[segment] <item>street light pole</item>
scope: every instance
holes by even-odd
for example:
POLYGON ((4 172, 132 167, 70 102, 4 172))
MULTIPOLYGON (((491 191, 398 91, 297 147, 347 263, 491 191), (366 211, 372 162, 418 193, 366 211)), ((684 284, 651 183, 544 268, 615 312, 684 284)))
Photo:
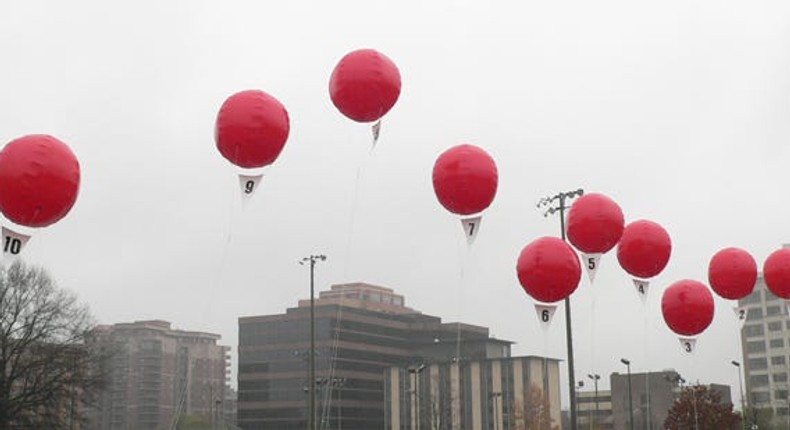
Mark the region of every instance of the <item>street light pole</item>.
MULTIPOLYGON (((575 381, 574 362, 572 334, 570 300, 568 296, 564 300, 565 309, 566 331, 566 338, 568 361, 568 380, 569 386, 571 430, 577 430, 576 415, 575 381)), ((549 206, 543 216, 547 216, 556 212, 560 212, 561 235, 562 241, 566 240, 565 223, 564 213, 566 208, 566 200, 583 195, 583 189, 576 189, 578 190, 567 192, 562 192, 550 197, 540 199, 537 205, 538 208, 549 206), (552 206, 556 200, 558 206, 552 206)))
POLYGON ((309 392, 309 403, 308 430, 316 430, 316 398, 315 393, 316 389, 315 370, 315 330, 314 297, 314 274, 315 266, 317 261, 324 261, 328 258, 324 255, 311 255, 299 261, 299 265, 303 265, 309 261, 310 267, 310 343, 309 366, 309 380, 307 385, 309 392))
POLYGON ((747 427, 746 422, 746 412, 744 400, 744 395, 741 368, 740 362, 734 360, 730 363, 737 368, 739 380, 740 398, 741 403, 742 425, 743 429, 746 430, 747 427))
POLYGON ((588 377, 593 380, 594 384, 595 404, 595 414, 591 423, 591 428, 594 428, 594 424, 599 414, 599 406, 598 385, 598 381, 600 378, 600 374, 588 374, 588 377))
POLYGON ((627 366, 628 386, 629 410, 629 421, 630 425, 629 426, 630 430, 634 430, 633 402, 632 399, 632 386, 630 366, 630 360, 623 358, 621 358, 620 362, 627 366))

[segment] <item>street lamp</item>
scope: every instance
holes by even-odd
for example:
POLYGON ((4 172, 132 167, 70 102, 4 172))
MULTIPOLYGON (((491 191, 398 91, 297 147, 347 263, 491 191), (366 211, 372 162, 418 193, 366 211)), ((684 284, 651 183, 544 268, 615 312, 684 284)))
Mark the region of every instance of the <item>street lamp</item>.
POLYGON ((629 423, 630 421, 629 429, 634 430, 633 404, 632 399, 632 386, 630 366, 630 360, 621 357, 621 363, 626 365, 627 369, 628 381, 628 387, 629 409, 629 423))
POLYGON ((417 387, 418 379, 418 375, 426 368, 425 364, 421 364, 415 367, 410 367, 407 369, 410 374, 412 374, 413 378, 412 390, 414 395, 413 400, 414 430, 419 430, 420 425, 419 402, 419 398, 418 396, 419 392, 417 387))
MULTIPOLYGON (((565 221, 564 214, 566 207, 566 200, 574 198, 583 195, 583 189, 578 189, 573 191, 559 193, 553 196, 540 199, 537 205, 538 208, 549 206, 544 215, 545 217, 556 212, 560 213, 561 238, 566 241, 565 221), (556 200, 558 206, 552 206, 556 200)), ((574 393, 575 376, 574 367, 574 361, 572 335, 570 299, 568 297, 564 298, 566 326, 566 338, 568 361, 568 377, 570 393, 574 393)), ((570 412, 571 430, 577 430, 576 415, 576 401, 575 396, 570 395, 570 412)))
POLYGON ((588 374, 587 376, 593 381, 594 385, 595 407, 595 413, 591 420, 591 427, 592 429, 596 420, 599 414, 599 403, 598 384, 598 380, 600 380, 600 374, 588 374))
POLYGON ((315 382, 315 326, 314 303, 314 274, 315 266, 317 261, 324 261, 328 258, 324 255, 311 255, 300 260, 298 264, 303 265, 309 261, 310 267, 310 343, 309 366, 309 372, 308 389, 310 393, 309 407, 308 430, 316 430, 315 413, 316 409, 315 382))
POLYGON ((742 426, 744 430, 747 428, 746 421, 746 412, 744 400, 743 384, 742 380, 741 365, 739 361, 731 360, 731 364, 737 368, 739 380, 740 398, 741 404, 742 426))

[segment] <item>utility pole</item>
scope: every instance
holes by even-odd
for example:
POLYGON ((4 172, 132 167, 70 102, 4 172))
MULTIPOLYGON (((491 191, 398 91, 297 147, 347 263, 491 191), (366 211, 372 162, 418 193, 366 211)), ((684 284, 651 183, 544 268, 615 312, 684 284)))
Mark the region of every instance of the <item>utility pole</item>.
POLYGON ((311 255, 299 261, 300 266, 308 262, 310 266, 310 343, 309 366, 309 376, 308 385, 309 395, 308 430, 316 430, 316 398, 315 394, 316 390, 315 371, 315 330, 314 299, 314 274, 315 266, 317 261, 324 261, 328 258, 324 255, 311 255))
MULTIPOLYGON (((577 430, 576 413, 575 384, 574 359, 573 350, 571 316, 570 297, 564 299, 565 310, 566 330, 566 338, 568 361, 568 373, 570 405, 570 414, 571 430, 577 430)), ((544 213, 545 217, 558 211, 560 215, 561 236, 562 240, 566 240, 565 220, 564 215, 566 207, 566 200, 582 196, 584 191, 579 189, 568 192, 562 192, 550 197, 540 199, 537 205, 538 208, 549 206, 544 213), (556 201, 557 205, 553 206, 556 201)))

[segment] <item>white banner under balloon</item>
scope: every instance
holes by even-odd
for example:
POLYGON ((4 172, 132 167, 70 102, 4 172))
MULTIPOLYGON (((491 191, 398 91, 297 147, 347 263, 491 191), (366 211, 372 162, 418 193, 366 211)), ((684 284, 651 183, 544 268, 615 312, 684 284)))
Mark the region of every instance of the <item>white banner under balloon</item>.
POLYGON ((250 199, 257 189, 262 179, 263 174, 253 175, 239 174, 239 181, 241 189, 242 197, 245 202, 250 199))
POLYGON ((535 308, 537 315, 539 321, 544 331, 547 331, 549 327, 555 313, 557 305, 551 304, 536 303, 535 308))
POLYGON ((591 284, 593 283, 596 274, 599 266, 599 262, 602 255, 601 253, 592 253, 588 254, 583 252, 582 257, 584 263, 584 267, 589 279, 591 284))
POLYGON ((475 216, 461 219, 461 223, 468 243, 470 246, 474 241, 478 232, 482 220, 482 216, 475 216))
POLYGON ((30 235, 23 234, 12 230, 6 227, 2 227, 3 256, 7 258, 10 257, 17 257, 22 251, 30 238, 30 235))
POLYGON ((679 337, 680 344, 683 351, 688 354, 692 354, 695 352, 697 339, 690 337, 679 337))

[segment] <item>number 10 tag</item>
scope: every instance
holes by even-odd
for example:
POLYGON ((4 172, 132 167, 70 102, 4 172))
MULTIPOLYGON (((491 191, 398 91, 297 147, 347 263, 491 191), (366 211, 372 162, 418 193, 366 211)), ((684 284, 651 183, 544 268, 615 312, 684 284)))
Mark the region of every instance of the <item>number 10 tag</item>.
POLYGON ((31 236, 19 233, 2 226, 3 255, 6 256, 16 256, 20 254, 30 237, 31 236))

